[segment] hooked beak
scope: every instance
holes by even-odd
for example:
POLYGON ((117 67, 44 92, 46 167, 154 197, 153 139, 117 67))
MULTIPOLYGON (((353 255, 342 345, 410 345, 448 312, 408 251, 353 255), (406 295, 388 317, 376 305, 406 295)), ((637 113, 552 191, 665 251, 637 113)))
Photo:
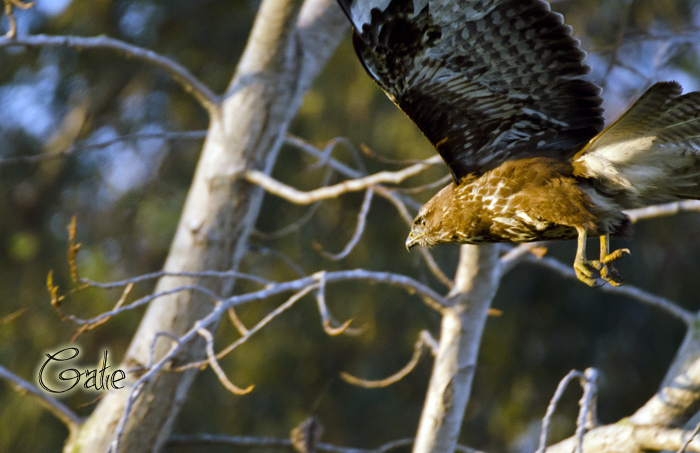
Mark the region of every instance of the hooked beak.
POLYGON ((411 248, 419 244, 419 240, 426 234, 424 233, 417 235, 415 235, 413 231, 411 231, 408 236, 406 240, 405 245, 408 252, 411 248))

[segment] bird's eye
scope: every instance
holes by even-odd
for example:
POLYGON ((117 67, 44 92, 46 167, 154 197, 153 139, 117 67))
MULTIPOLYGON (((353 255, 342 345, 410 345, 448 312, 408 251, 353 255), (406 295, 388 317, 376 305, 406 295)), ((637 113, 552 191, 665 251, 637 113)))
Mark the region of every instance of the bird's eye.
POLYGON ((420 221, 421 226, 425 226, 426 222, 424 218, 420 221))

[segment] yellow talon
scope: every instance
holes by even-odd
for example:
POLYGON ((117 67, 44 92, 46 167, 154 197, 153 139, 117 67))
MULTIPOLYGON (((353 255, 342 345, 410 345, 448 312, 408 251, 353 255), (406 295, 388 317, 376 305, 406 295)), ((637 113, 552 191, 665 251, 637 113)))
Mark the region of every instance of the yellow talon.
POLYGON ((625 254, 631 254, 628 248, 618 249, 610 253, 609 252, 609 235, 602 235, 600 238, 600 261, 602 264, 600 275, 603 280, 616 287, 624 284, 624 280, 620 275, 618 271, 613 267, 612 263, 620 258, 625 254))

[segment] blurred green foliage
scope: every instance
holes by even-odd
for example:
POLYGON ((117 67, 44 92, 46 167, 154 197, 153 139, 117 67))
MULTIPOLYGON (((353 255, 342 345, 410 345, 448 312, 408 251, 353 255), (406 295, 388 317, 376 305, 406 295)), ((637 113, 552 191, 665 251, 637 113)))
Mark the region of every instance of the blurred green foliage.
MULTIPOLYGON (((124 141, 104 149, 36 165, 0 166, 0 320, 26 308, 16 319, 0 323, 0 363, 32 383, 45 356, 70 340, 77 326, 61 321, 49 304, 45 283, 51 269, 63 292, 70 288, 66 226, 73 214, 78 217, 79 267, 84 276, 105 282, 161 269, 196 163, 201 140, 154 141, 124 141)), ((353 387, 338 379, 340 370, 371 379, 386 377, 403 367, 422 328, 437 334, 438 317, 416 298, 387 287, 350 283, 330 287, 326 296, 336 320, 354 319, 363 335, 330 337, 323 332, 313 297, 308 296, 221 362, 233 382, 241 386, 256 385, 252 394, 237 397, 226 392, 210 370, 201 373, 177 422, 177 434, 211 433, 284 437, 308 415, 315 412, 326 430, 322 441, 367 448, 415 434, 431 364, 425 359, 411 375, 389 388, 370 390, 353 387)), ((654 393, 683 336, 682 325, 670 316, 630 300, 614 297, 538 268, 522 266, 506 276, 493 304, 504 314, 487 322, 475 384, 461 439, 465 444, 491 451, 533 451, 530 443, 559 380, 572 368, 598 367, 602 375, 599 399, 600 420, 610 423, 630 414, 654 393)), ((166 75, 144 64, 99 51, 0 49, 0 159, 57 152, 80 140, 93 144, 127 134, 207 129, 206 113, 166 75)), ((37 9, 17 13, 20 33, 107 35, 153 49, 182 63, 218 93, 226 88, 245 43, 259 2, 252 0, 221 1, 39 0, 37 9)), ((679 33, 697 24, 700 10, 696 1, 567 0, 553 2, 591 53, 592 80, 605 85, 606 108, 618 113, 651 82, 661 78, 677 78, 690 89, 700 88, 698 48, 683 44, 694 38, 679 33), (647 32, 670 39, 644 40, 647 32)), ((304 272, 359 268, 406 273, 444 291, 414 253, 408 255, 402 245, 408 229, 391 205, 378 197, 371 207, 368 226, 358 247, 343 261, 331 262, 312 249, 314 241, 330 252, 340 251, 352 235, 362 194, 351 194, 322 203, 307 225, 277 240, 257 233, 242 269, 275 281, 296 278, 296 271, 270 249, 289 255, 304 272)), ((319 146, 335 137, 347 137, 357 146, 365 144, 382 157, 401 160, 429 157, 434 152, 420 133, 365 75, 347 38, 308 94, 291 132, 319 146)), ((631 245, 632 255, 617 266, 630 282, 697 310, 700 220, 696 214, 642 222, 631 245)), ((57 451, 68 431, 34 401, 0 381, 0 451, 57 451)), ((124 314, 79 337, 80 364, 96 364, 106 348, 115 366, 121 358, 144 310, 124 314)), ((296 149, 285 146, 275 168, 275 177, 303 190, 320 185, 326 170, 310 168, 315 161, 296 149)), ((273 232, 294 222, 309 210, 268 195, 256 227, 261 232, 273 232)), ((89 317, 111 308, 120 293, 93 290, 68 298, 65 311, 89 317)), ((578 392, 568 392, 552 437, 560 438, 572 434, 578 392)), ((264 317, 282 298, 243 307, 238 313, 247 327, 264 317)), ((92 393, 74 392, 62 399, 83 416, 96 405, 92 393)), ((450 274, 456 265, 457 247, 436 248, 438 263, 450 274)), ((551 244, 550 253, 568 263, 573 259, 574 243, 551 244)), ((217 345, 226 345, 238 336, 225 321, 217 334, 217 345)), ((357 159, 350 148, 341 144, 333 156, 354 167, 357 159)), ((447 170, 440 167, 410 181, 414 186, 440 178, 447 170)), ((364 156, 362 162, 369 172, 396 167, 364 156)), ((137 284, 131 298, 150 293, 154 282, 137 284)), ((433 193, 429 191, 417 197, 423 202, 433 193)), ((253 289, 241 283, 237 291, 253 289)))

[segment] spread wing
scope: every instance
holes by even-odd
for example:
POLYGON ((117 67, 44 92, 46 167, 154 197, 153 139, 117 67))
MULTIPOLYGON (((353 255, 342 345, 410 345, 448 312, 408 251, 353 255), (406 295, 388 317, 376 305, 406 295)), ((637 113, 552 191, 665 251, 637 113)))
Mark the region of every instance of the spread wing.
POLYGON ((480 174, 507 160, 541 155, 569 158, 601 130, 604 124, 598 86, 578 78, 590 69, 581 63, 585 56, 560 15, 550 11, 549 4, 541 0, 337 0, 355 27, 353 39, 356 51, 366 70, 387 94, 417 125, 436 148, 449 167, 456 182, 472 173, 480 174))

